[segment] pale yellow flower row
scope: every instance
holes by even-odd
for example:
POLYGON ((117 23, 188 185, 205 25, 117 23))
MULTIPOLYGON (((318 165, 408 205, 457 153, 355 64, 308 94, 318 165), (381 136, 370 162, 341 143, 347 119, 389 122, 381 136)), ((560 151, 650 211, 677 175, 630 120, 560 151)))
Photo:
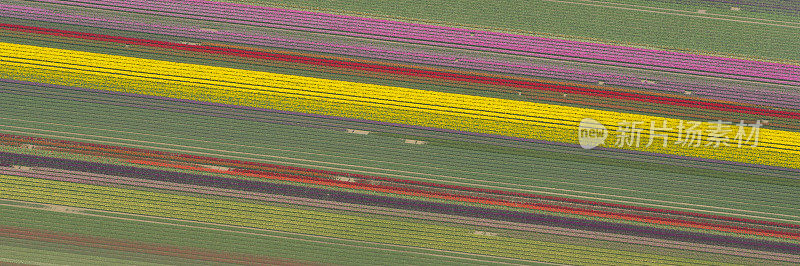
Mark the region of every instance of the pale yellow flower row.
POLYGON ((438 225, 325 212, 224 200, 102 186, 7 175, 0 175, 0 188, 3 192, 2 198, 49 204, 53 204, 136 214, 267 229, 279 231, 417 247, 429 248, 533 260, 559 261, 568 255, 581 264, 616 263, 632 261, 645 264, 653 264, 660 261, 695 263, 700 261, 653 254, 640 254, 624 251, 515 238, 506 236, 481 236, 468 229, 438 225), (604 254, 601 259, 592 254, 604 254))

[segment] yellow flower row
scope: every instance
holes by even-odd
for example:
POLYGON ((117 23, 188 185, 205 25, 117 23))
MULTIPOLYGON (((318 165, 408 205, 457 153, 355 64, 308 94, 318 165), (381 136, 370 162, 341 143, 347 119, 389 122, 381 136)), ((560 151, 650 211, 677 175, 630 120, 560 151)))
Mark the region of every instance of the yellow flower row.
MULTIPOLYGON (((639 121, 648 126, 652 120, 659 125, 664 121, 673 126, 679 124, 680 120, 659 117, 484 97, 305 77, 236 69, 180 63, 13 44, 0 43, 1 77, 5 78, 105 90, 135 93, 221 103, 380 121, 568 143, 578 143, 578 124, 584 118, 592 118, 609 127, 609 145, 621 135, 613 129, 621 121, 639 121)), ((800 168, 797 143, 800 138, 799 133, 761 128, 759 138, 759 146, 699 147, 671 145, 664 147, 660 145, 644 146, 625 146, 620 148, 626 149, 796 168, 800 168)), ((703 123, 698 129, 708 132, 713 129, 711 124, 703 123)), ((675 137, 677 129, 673 128, 669 134, 675 137)), ((735 130, 727 136, 732 139, 735 130)))

